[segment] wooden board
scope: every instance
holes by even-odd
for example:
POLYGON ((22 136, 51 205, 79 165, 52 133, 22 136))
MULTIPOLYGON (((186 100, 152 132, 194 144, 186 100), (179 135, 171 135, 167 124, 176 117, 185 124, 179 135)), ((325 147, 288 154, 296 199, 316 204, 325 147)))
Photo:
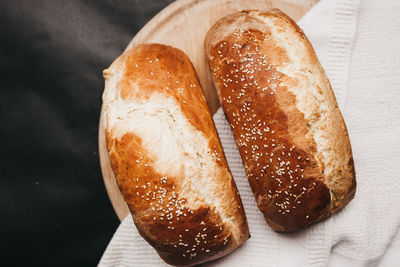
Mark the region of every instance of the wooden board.
MULTIPOLYGON (((211 76, 208 72, 208 68, 203 48, 203 43, 205 35, 209 28, 220 18, 234 12, 247 9, 252 9, 267 10, 273 8, 278 8, 297 21, 314 5, 320 0, 177 0, 159 13, 142 28, 132 40, 126 49, 129 49, 137 44, 154 42, 166 44, 176 47, 184 51, 190 58, 195 68, 211 111, 214 115, 219 106, 215 89, 213 85, 211 76)), ((124 219, 128 213, 128 208, 122 197, 117 186, 111 167, 106 149, 104 129, 102 122, 102 115, 101 113, 99 128, 99 154, 101 167, 105 186, 114 209, 120 220, 124 219)))

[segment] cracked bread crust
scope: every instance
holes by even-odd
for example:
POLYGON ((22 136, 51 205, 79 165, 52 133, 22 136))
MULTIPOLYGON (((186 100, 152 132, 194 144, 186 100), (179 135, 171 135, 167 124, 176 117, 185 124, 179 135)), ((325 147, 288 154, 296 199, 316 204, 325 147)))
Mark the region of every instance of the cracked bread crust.
POLYGON ((189 59, 182 51, 169 46, 158 44, 142 44, 125 52, 103 73, 106 83, 103 98, 107 148, 115 177, 141 236, 151 244, 163 260, 170 264, 178 266, 191 266, 215 259, 231 252, 249 238, 249 231, 241 200, 229 169, 207 104, 193 67, 189 59))
POLYGON ((268 224, 276 231, 289 231, 298 229, 329 216, 345 206, 354 197, 356 186, 355 173, 350 143, 346 127, 330 84, 309 41, 300 28, 287 16, 276 8, 268 12, 253 10, 235 13, 219 20, 208 32, 205 41, 205 50, 221 105, 231 126, 248 178, 259 208, 263 213, 268 224))

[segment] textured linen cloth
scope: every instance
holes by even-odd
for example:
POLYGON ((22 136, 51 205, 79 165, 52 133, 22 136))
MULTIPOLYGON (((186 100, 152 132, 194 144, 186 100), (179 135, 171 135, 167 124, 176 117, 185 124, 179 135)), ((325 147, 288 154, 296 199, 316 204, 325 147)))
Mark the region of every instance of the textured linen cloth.
MULTIPOLYGON (((400 220, 400 121, 400 54, 398 50, 400 43, 400 4, 395 1, 370 1, 346 0, 340 1, 322 0, 299 23, 312 43, 323 66, 326 70, 331 82, 348 128, 353 150, 358 185, 355 199, 340 212, 325 220, 295 233, 283 234, 276 233, 269 228, 257 206, 250 188, 229 126, 221 110, 213 115, 229 165, 239 190, 249 223, 251 238, 242 246, 227 256, 202 266, 377 266, 400 266, 400 242, 398 236, 400 220)), ((117 266, 166 266, 152 247, 140 237, 129 215, 120 225, 99 263, 100 267, 117 266)))

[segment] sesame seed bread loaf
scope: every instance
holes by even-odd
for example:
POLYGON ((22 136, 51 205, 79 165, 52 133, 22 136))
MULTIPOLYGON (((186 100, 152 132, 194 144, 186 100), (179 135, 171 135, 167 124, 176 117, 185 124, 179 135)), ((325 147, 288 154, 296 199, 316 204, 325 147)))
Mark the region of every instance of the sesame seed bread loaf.
POLYGON ((299 27, 287 15, 275 9, 268 12, 252 11, 244 11, 233 14, 219 20, 209 31, 205 40, 205 49, 221 104, 229 122, 246 171, 247 176, 259 208, 263 213, 267 222, 274 230, 281 231, 295 230, 335 213, 349 202, 355 194, 356 182, 351 148, 346 127, 329 82, 309 41, 299 27))
POLYGON ((250 237, 247 222, 239 194, 227 164, 224 153, 202 90, 193 67, 189 59, 182 51, 169 46, 157 44, 143 44, 126 51, 104 72, 105 90, 103 95, 104 123, 106 130, 106 141, 112 168, 118 185, 129 207, 131 214, 139 232, 156 250, 163 260, 172 265, 181 266, 189 266, 212 260, 231 252, 250 237))

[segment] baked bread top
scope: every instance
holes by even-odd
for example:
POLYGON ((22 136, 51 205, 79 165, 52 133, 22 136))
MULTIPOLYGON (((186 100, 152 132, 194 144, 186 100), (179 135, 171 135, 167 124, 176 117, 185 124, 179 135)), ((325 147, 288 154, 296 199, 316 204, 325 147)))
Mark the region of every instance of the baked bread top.
POLYGON ((248 226, 241 201, 227 163, 203 93, 190 60, 182 51, 169 46, 157 44, 143 44, 124 52, 104 73, 106 83, 103 97, 104 119, 107 147, 117 183, 128 205, 139 233, 153 246, 168 264, 188 266, 211 260, 228 253, 244 242, 249 236, 248 226))
POLYGON ((347 204, 355 195, 356 181, 351 148, 346 127, 327 76, 320 64, 312 46, 302 30, 287 16, 279 10, 275 9, 267 12, 253 10, 239 12, 220 19, 209 31, 205 40, 205 49, 221 104, 230 123, 251 186, 256 198, 258 206, 272 228, 278 231, 294 230, 321 219, 335 212, 347 204))

